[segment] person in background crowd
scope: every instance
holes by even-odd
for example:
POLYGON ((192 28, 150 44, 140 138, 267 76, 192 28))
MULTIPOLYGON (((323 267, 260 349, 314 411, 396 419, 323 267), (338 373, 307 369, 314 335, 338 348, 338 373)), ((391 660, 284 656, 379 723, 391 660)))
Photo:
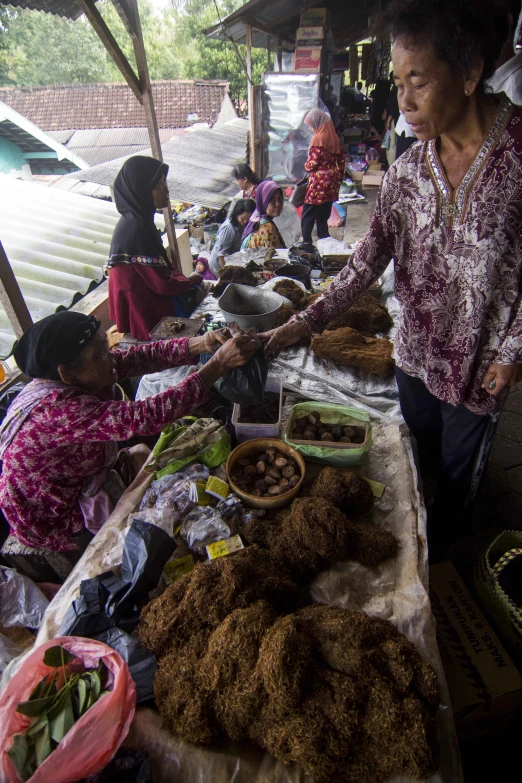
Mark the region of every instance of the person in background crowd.
POLYGON ((273 219, 280 216, 283 210, 284 202, 283 192, 278 184, 272 181, 267 180, 260 183, 257 189, 255 204, 256 208, 245 228, 242 236, 241 249, 257 248, 261 247, 272 248, 285 248, 285 243, 273 219))
POLYGON ((247 164, 239 164, 233 168, 233 176, 235 179, 238 187, 242 192, 242 199, 255 199, 257 187, 260 183, 260 179, 247 164))
POLYGON ((413 144, 417 141, 417 138, 406 121, 405 114, 401 110, 395 129, 396 140, 395 157, 396 160, 413 144))
POLYGON ((479 454, 486 454, 494 432, 494 419, 510 386, 515 385, 522 366, 522 111, 505 98, 489 94, 484 85, 493 72, 509 28, 506 9, 481 0, 408 0, 391 0, 380 16, 380 35, 393 35, 392 57, 399 105, 418 140, 389 169, 381 187, 369 230, 348 264, 318 301, 286 325, 263 336, 269 352, 276 353, 313 332, 321 332, 329 321, 345 309, 380 276, 393 258, 395 266, 395 294, 402 308, 395 343, 396 376, 403 417, 417 441, 420 473, 426 483, 438 482, 433 506, 429 513, 429 543, 432 562, 440 559, 453 539, 466 531, 477 479, 476 464, 479 454))
POLYGON ((210 269, 217 279, 220 269, 225 266, 225 256, 230 255, 240 250, 242 233, 256 207, 255 202, 251 199, 239 199, 234 205, 229 217, 222 223, 218 230, 215 244, 212 249, 210 261, 210 269))
POLYGON ((195 269, 196 273, 200 275, 203 280, 215 281, 217 279, 209 267, 209 262, 206 257, 199 256, 195 263, 195 269))
POLYGON ((118 332, 127 333, 140 340, 148 340, 150 332, 164 316, 188 317, 204 296, 200 289, 201 277, 194 273, 187 278, 178 270, 173 267, 154 221, 155 212, 168 206, 169 193, 166 181, 168 166, 155 159, 144 156, 133 156, 124 163, 114 182, 114 198, 116 207, 121 216, 114 230, 107 267, 109 278, 109 310, 111 319, 117 323, 118 332))
POLYGON ((305 118, 305 122, 313 132, 308 158, 305 164, 305 169, 309 174, 309 182, 306 192, 301 221, 303 242, 311 244, 314 225, 317 224, 317 234, 319 239, 329 237, 328 223, 333 203, 338 199, 339 189, 345 175, 345 159, 341 144, 330 117, 326 112, 317 108, 310 111, 305 118))
POLYGON ((86 529, 96 532, 107 519, 117 498, 110 496, 107 481, 111 472, 120 474, 120 496, 139 466, 126 449, 120 452, 120 443, 134 437, 153 435, 207 401, 209 388, 226 372, 247 362, 259 344, 246 334, 231 338, 228 330, 208 332, 202 337, 165 340, 133 347, 127 351, 109 351, 106 334, 96 317, 65 311, 45 318, 33 325, 14 346, 14 357, 21 371, 33 379, 13 401, 0 428, 0 458, 2 462, 0 481, 0 505, 14 537, 24 545, 53 552, 69 552, 80 556, 79 548, 87 546, 90 536, 82 536, 86 529), (196 363, 199 354, 213 351, 214 355, 199 371, 188 375, 182 382, 160 394, 138 402, 118 400, 116 383, 119 379, 196 363))
POLYGON ((510 5, 510 31, 494 74, 488 81, 487 86, 494 93, 504 93, 516 106, 522 106, 522 52, 516 48, 521 42, 522 19, 521 0, 514 0, 510 5))

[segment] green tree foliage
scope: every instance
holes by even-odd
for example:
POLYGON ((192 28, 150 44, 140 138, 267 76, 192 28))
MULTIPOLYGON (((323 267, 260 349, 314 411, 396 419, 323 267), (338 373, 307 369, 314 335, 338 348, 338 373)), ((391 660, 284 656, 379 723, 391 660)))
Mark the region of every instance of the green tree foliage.
MULTIPOLYGON (((83 18, 73 21, 41 12, 2 7, 0 11, 0 84, 26 86, 88 82, 122 81, 122 77, 89 23, 83 18)), ((202 30, 218 22, 218 10, 222 18, 242 5, 242 0, 217 0, 217 9, 215 0, 170 0, 170 6, 161 10, 155 9, 149 0, 138 1, 151 79, 177 79, 184 78, 217 79, 230 81, 231 96, 239 109, 246 99, 245 46, 239 46, 241 63, 232 44, 207 39, 202 30)), ((134 64, 133 46, 111 1, 103 0, 97 5, 130 62, 134 64)), ((261 74, 267 67, 266 51, 254 49, 252 59, 254 83, 259 83, 261 74)))

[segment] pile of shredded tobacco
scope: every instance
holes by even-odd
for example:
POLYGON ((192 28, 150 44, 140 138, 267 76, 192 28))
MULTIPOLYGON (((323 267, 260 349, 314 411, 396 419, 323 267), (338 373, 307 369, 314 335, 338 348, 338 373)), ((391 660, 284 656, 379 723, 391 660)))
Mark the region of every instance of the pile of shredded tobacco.
POLYGON ((158 655, 159 666, 155 681, 155 700, 168 730, 194 744, 211 744, 226 736, 236 741, 254 742, 284 762, 299 764, 307 774, 326 782, 336 775, 349 783, 380 783, 394 776, 427 777, 438 768, 438 750, 434 722, 438 707, 438 682, 434 670, 391 623, 337 607, 303 604, 302 583, 310 581, 327 563, 354 557, 372 568, 397 553, 397 542, 390 533, 359 515, 370 511, 374 499, 365 481, 351 471, 325 467, 311 486, 307 496, 294 501, 290 508, 274 512, 271 518, 253 521, 242 530, 249 546, 234 556, 196 565, 193 571, 172 584, 143 610, 139 628, 141 642, 158 655))

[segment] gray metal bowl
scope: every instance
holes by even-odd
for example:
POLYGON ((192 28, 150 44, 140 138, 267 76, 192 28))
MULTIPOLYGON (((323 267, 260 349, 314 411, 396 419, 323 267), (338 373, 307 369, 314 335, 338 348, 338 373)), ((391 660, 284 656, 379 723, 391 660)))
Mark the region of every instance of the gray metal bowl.
POLYGON ((227 323, 236 322, 240 328, 247 329, 253 327, 265 331, 273 327, 277 313, 284 303, 283 297, 272 291, 233 283, 228 286, 219 299, 218 303, 227 323))

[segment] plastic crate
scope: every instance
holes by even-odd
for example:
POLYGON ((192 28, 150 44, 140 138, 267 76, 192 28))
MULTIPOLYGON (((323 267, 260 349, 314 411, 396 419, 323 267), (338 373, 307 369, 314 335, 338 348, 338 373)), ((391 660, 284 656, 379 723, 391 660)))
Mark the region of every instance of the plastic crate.
POLYGON ((238 421, 240 412, 240 405, 234 403, 231 422, 234 426, 238 443, 258 438, 279 438, 281 423, 282 397, 282 380, 279 378, 272 378, 268 377, 265 387, 265 392, 278 392, 280 396, 278 421, 273 424, 269 424, 241 423, 238 421))

